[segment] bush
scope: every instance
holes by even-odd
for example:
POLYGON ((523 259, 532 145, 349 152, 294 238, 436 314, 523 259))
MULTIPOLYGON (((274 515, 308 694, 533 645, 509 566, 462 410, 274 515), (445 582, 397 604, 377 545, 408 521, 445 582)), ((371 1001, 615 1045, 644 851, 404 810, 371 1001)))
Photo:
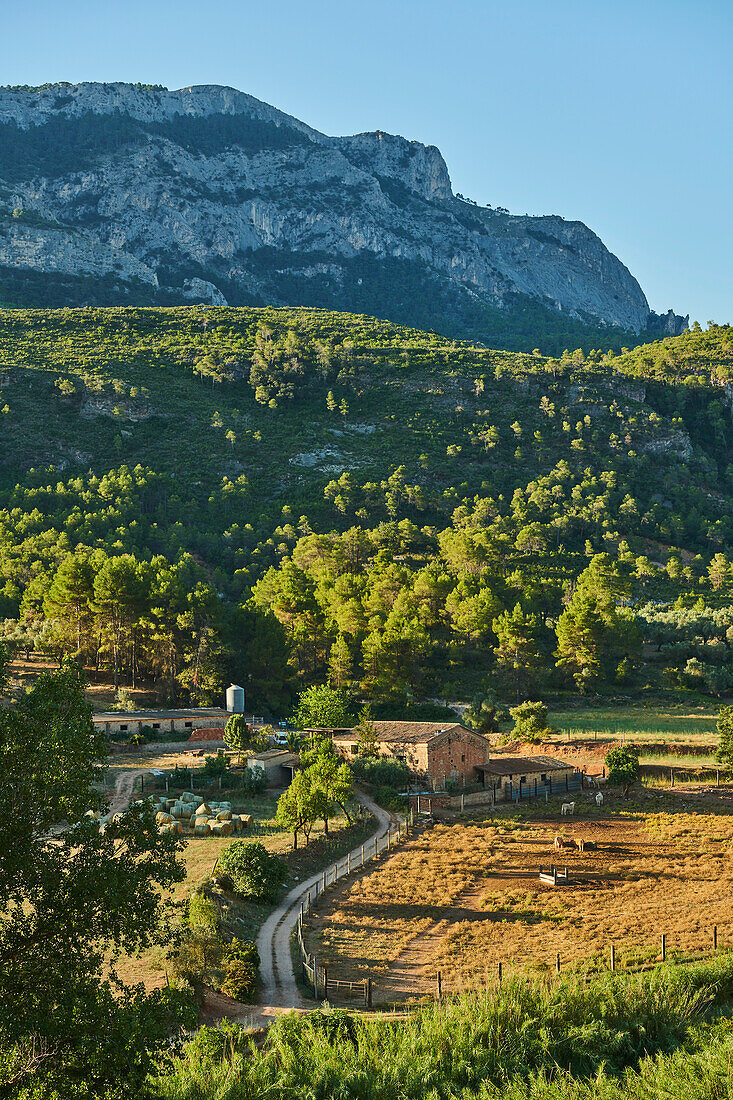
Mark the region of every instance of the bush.
POLYGON ((244 1002, 252 1001, 255 997, 259 981, 259 968, 260 958, 254 941, 233 940, 225 952, 223 962, 224 977, 220 987, 222 992, 236 1000, 244 1002))
POLYGON ((373 794, 374 800, 380 805, 386 809, 394 811, 402 810, 406 808, 406 800, 400 797, 396 790, 390 786, 379 786, 374 789, 373 794))
POLYGON ((391 758, 357 757, 350 763, 355 777, 375 786, 382 787, 388 786, 396 790, 403 789, 409 786, 411 775, 410 770, 404 762, 391 758))
POLYGON ((204 767, 202 773, 205 778, 225 778, 229 768, 229 762, 227 757, 221 749, 214 755, 206 755, 204 767))
POLYGON ((234 840, 222 853, 217 864, 217 869, 230 877, 236 893, 249 900, 263 902, 275 900, 288 875, 287 863, 281 857, 269 854, 263 844, 255 841, 234 840))
MULTIPOLYGON (((266 774, 263 769, 256 769, 246 768, 243 772, 235 774, 239 784, 245 794, 252 796, 260 795, 266 788, 268 780, 266 774)), ((231 775, 226 778, 231 779, 236 778, 231 775)))

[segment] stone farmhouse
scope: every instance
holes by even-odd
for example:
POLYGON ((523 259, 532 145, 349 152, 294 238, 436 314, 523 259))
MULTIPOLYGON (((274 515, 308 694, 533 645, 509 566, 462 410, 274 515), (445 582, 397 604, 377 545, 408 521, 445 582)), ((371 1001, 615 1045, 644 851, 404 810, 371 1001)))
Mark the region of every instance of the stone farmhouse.
MULTIPOLYGON (((436 786, 441 786, 446 782, 468 783, 481 781, 481 767, 489 761, 489 743, 487 739, 459 723, 392 721, 374 721, 374 727, 379 755, 403 761, 414 774, 426 779, 436 786)), ((335 750, 347 760, 359 754, 358 732, 355 728, 330 730, 335 750)))

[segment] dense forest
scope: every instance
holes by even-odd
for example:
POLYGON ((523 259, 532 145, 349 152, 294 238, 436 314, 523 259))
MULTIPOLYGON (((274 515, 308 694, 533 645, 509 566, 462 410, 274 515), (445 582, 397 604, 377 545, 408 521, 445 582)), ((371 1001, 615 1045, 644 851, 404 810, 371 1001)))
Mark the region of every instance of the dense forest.
POLYGON ((230 677, 245 683, 253 705, 285 714, 295 689, 324 679, 374 703, 410 705, 424 698, 455 698, 493 689, 508 699, 558 692, 683 691, 721 695, 733 690, 732 534, 733 442, 729 385, 733 371, 733 328, 715 325, 620 353, 569 349, 557 358, 489 350, 361 316, 312 309, 224 308, 0 310, 0 612, 3 636, 18 649, 79 655, 91 667, 109 669, 118 685, 155 685, 161 700, 214 700, 230 677))

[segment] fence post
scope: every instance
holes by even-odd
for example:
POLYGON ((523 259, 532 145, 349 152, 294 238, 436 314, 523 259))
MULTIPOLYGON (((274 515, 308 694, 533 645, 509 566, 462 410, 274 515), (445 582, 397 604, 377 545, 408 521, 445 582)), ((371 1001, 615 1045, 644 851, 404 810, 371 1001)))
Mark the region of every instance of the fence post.
POLYGON ((670 784, 673 788, 674 784, 674 772, 672 767, 670 767, 670 784))
POLYGON ((326 888, 326 871, 325 868, 322 874, 322 892, 325 892, 326 888))
POLYGON ((611 971, 615 971, 615 946, 612 942, 611 947, 611 971))
POLYGON ((350 850, 347 856, 347 874, 351 874, 351 853, 350 850))
POLYGON ((666 961, 666 934, 663 933, 661 936, 661 948, 662 962, 666 961))
POLYGON ((502 981, 502 963, 500 960, 498 963, 498 981, 500 985, 502 981))
POLYGON ((328 969, 324 965, 323 972, 323 983, 324 987, 323 992, 323 996, 324 1000, 328 1000, 328 969))
POLYGON ((314 987, 314 997, 317 1002, 318 998, 318 962, 317 957, 315 954, 313 957, 314 987))
POLYGON ((167 794, 169 791, 169 778, 166 774, 165 781, 165 788, 167 794))
POLYGON ((460 798, 460 809, 462 813, 464 810, 465 801, 465 797, 463 793, 461 793, 460 798))
POLYGON ((365 846, 363 843, 361 846, 361 865, 363 868, 365 861, 365 846))
POLYGON ((420 813, 420 794, 418 791, 417 798, 417 810, 418 816, 420 813))
POLYGON ((713 928, 713 947, 714 951, 717 951, 718 941, 718 933, 717 924, 713 928))
POLYGON ((371 977, 368 977, 366 983, 366 987, 367 1007, 372 1008, 372 981, 371 977))
POLYGON ((559 975, 561 971, 560 953, 557 953, 556 958, 556 973, 559 975))

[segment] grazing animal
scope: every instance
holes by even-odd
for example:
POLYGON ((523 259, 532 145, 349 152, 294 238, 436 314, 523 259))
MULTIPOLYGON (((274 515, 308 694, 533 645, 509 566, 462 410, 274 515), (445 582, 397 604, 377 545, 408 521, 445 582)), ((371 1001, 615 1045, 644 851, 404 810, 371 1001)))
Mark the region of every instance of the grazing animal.
POLYGON ((585 849, 586 843, 582 838, 574 841, 574 845, 577 850, 582 853, 585 849))
POLYGON ((561 835, 556 835, 554 839, 554 848, 557 852, 561 850, 572 843, 571 841, 566 841, 561 835))
POLYGON ((598 807, 602 806, 604 802, 603 793, 599 790, 595 797, 596 804, 598 807))
POLYGON ((575 802, 570 802, 568 803, 563 803, 561 807, 561 815, 565 816, 568 815, 573 815, 574 813, 575 802))

